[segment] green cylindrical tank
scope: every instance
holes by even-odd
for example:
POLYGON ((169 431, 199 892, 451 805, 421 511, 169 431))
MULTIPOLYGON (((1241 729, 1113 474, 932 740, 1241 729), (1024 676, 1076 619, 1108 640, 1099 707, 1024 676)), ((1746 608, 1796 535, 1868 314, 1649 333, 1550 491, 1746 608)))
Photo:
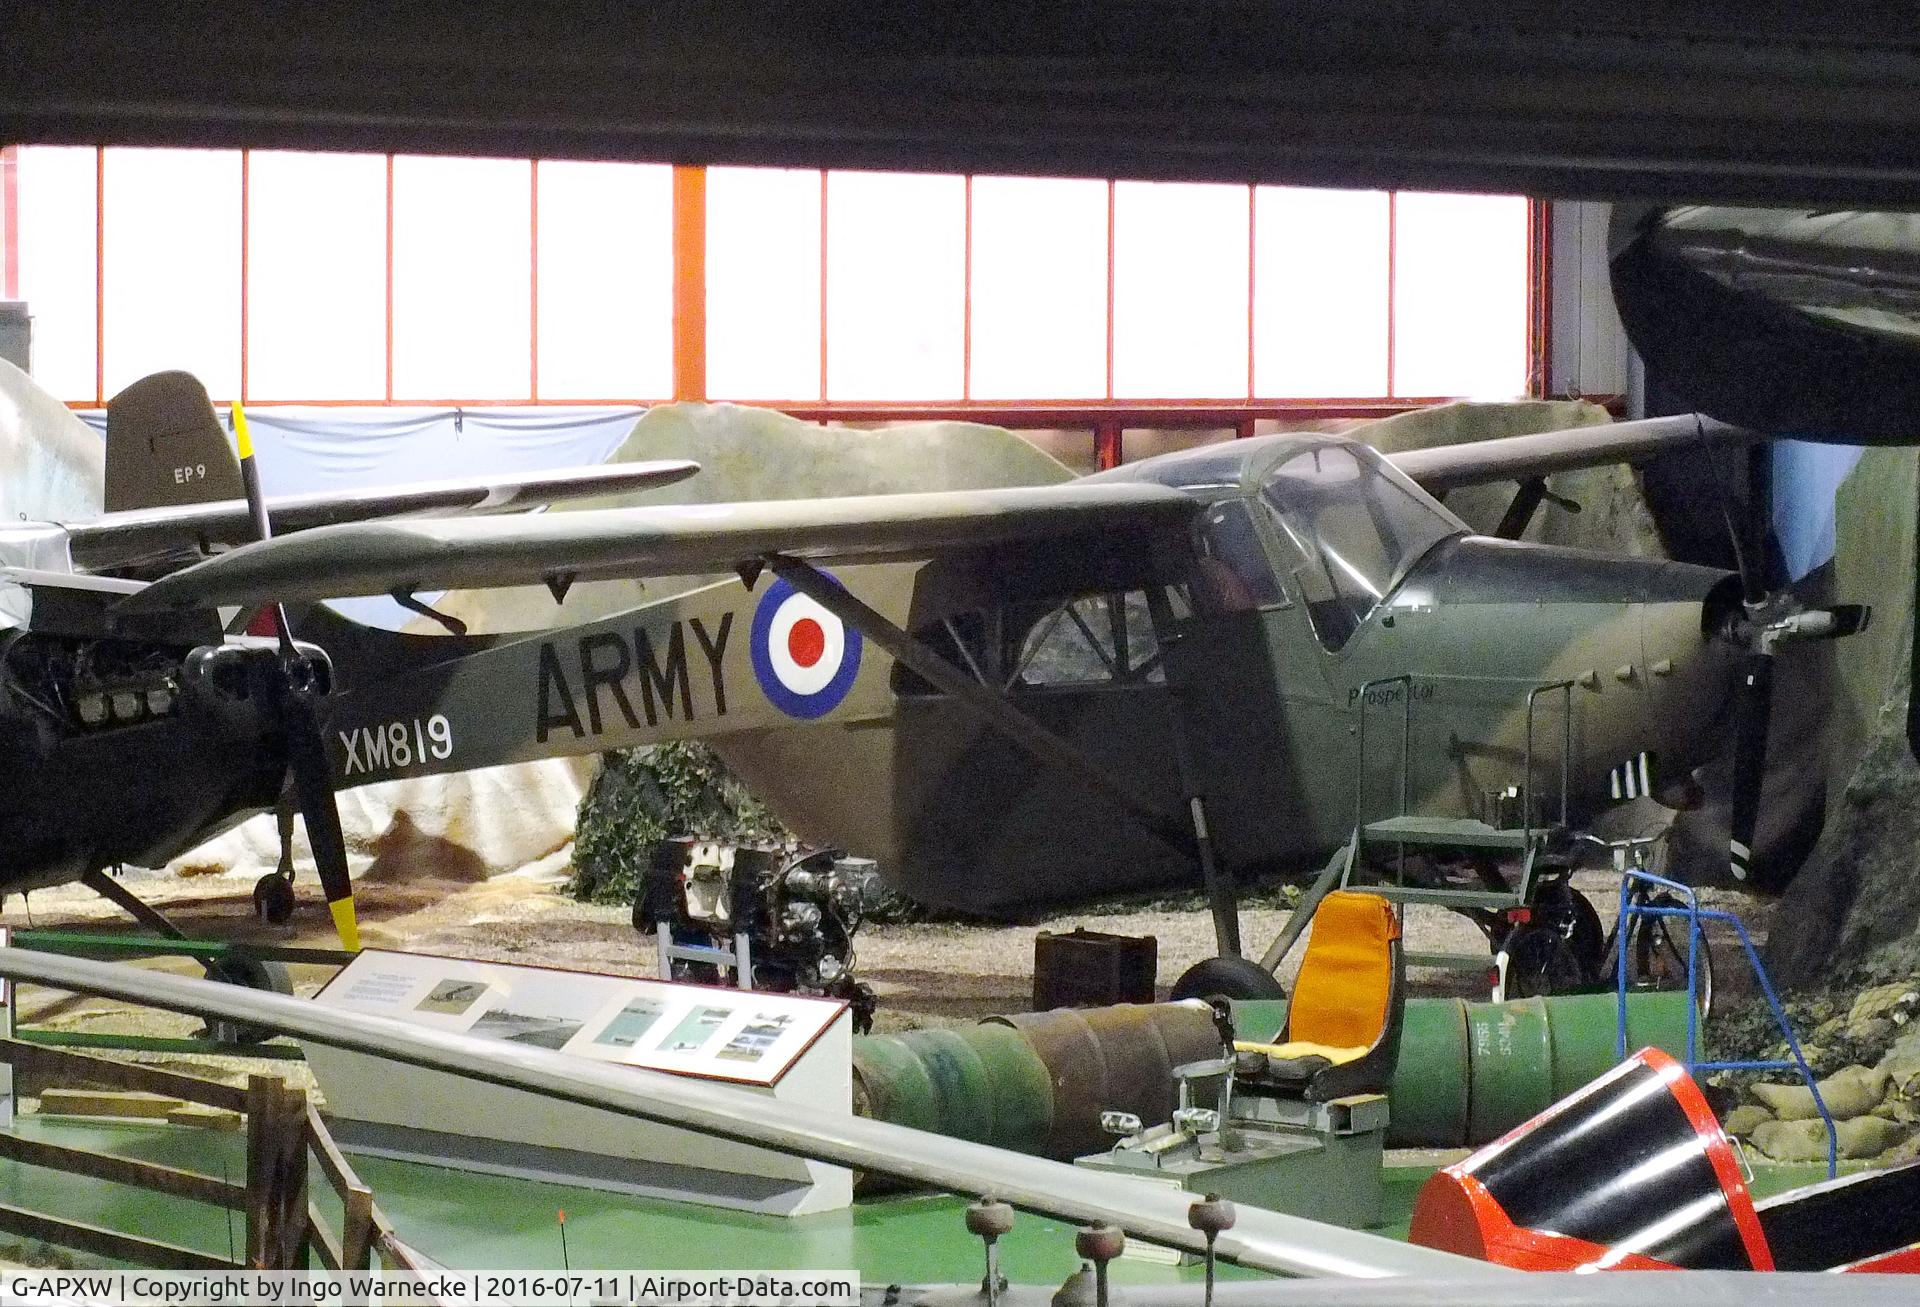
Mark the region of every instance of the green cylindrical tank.
POLYGON ((1466 1139, 1469 1079, 1465 1072, 1468 1053, 1467 1003, 1459 998, 1409 1000, 1405 1007, 1397 1061, 1389 1092, 1389 1141, 1396 1146, 1456 1146, 1466 1139))
MULTIPOLYGON (((1468 1003, 1458 999, 1414 999, 1406 1004, 1398 1061, 1390 1089, 1389 1145, 1403 1147, 1458 1147, 1488 1143, 1616 1065, 1616 995, 1601 993, 1520 1000, 1504 1004, 1468 1003)), ((1684 1058, 1687 996, 1678 992, 1638 992, 1628 995, 1628 1050, 1655 1047, 1684 1058)))
MULTIPOLYGON (((1099 1130, 1100 1113, 1109 1110, 1134 1112, 1150 1125, 1168 1119, 1175 1097, 1170 1068, 1217 1055, 1217 1036, 1203 1004, 1153 1004, 1010 1015, 971 1026, 856 1038, 854 1056, 855 1109, 866 1116, 1062 1159, 1103 1148, 1110 1142, 1099 1130)), ((1615 1065, 1615 995, 1594 993, 1491 1004, 1444 997, 1407 1001, 1397 1063, 1390 1085, 1389 1145, 1455 1147, 1489 1142, 1615 1065)), ((1628 995, 1628 1050, 1651 1046, 1685 1056, 1686 995, 1645 992, 1628 995)), ((1270 1039, 1285 1023, 1284 1001, 1236 1003, 1236 1026, 1249 1039, 1270 1039)))
POLYGON ((857 1106, 863 1115, 1024 1152, 1043 1152, 1051 1124, 1053 1097, 1047 1070, 1025 1038, 1003 1025, 981 1025, 913 1031, 898 1036, 857 1038, 853 1066, 857 1106))
POLYGON ((1467 1006, 1468 1144, 1491 1140, 1543 1110, 1553 1102, 1554 1051, 1547 1017, 1547 999, 1531 998, 1500 1003, 1472 1004, 1467 1006))

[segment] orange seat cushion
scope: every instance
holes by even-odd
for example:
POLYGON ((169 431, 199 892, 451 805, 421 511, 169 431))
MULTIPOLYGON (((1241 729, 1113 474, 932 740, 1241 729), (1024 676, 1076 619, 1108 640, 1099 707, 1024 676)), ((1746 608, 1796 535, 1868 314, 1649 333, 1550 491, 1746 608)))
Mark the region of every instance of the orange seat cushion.
POLYGON ((1287 1039, 1337 1048, 1371 1047, 1381 1035, 1387 1019, 1392 977, 1390 945, 1400 934, 1399 923, 1390 903, 1376 896, 1348 891, 1329 893, 1315 912, 1309 944, 1298 976, 1288 1014, 1287 1039))

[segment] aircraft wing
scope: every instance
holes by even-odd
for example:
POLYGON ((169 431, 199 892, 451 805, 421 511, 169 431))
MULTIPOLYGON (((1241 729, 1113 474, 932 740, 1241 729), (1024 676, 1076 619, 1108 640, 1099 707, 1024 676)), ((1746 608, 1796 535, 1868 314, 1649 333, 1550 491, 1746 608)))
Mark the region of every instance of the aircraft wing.
POLYGON ((1765 439, 1760 433, 1722 423, 1698 413, 1471 442, 1459 445, 1404 451, 1390 456, 1396 467, 1433 494, 1482 483, 1525 480, 1574 469, 1623 463, 1641 463, 1669 454, 1709 448, 1742 446, 1765 439))
MULTIPOLYGON (((340 492, 326 492, 268 498, 267 507, 276 535, 369 519, 509 512, 575 499, 641 491, 677 482, 698 472, 699 464, 685 460, 656 460, 547 471, 525 475, 491 475, 340 492)), ((66 525, 73 564, 84 571, 121 566, 190 549, 202 552, 214 545, 239 545, 253 540, 254 529, 245 499, 228 500, 115 512, 66 525)))
POLYGON ((948 549, 1037 542, 1093 535, 1118 543, 1147 540, 1163 530, 1183 539, 1198 505, 1177 490, 1154 483, 1067 483, 1051 486, 581 511, 547 516, 360 523, 322 527, 247 545, 162 578, 122 604, 124 611, 160 611, 430 590, 713 573, 752 565, 770 553, 846 561, 923 557, 948 549))

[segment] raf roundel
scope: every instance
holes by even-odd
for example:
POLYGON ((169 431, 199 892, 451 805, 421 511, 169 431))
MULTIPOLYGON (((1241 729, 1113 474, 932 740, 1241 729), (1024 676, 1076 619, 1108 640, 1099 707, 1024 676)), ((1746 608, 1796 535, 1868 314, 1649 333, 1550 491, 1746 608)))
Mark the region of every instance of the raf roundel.
POLYGON ((846 697, 858 672, 862 653, 862 636, 811 598, 799 593, 785 580, 775 579, 759 602, 753 622, 751 650, 754 673, 766 697, 787 716, 813 720, 835 709, 846 697))

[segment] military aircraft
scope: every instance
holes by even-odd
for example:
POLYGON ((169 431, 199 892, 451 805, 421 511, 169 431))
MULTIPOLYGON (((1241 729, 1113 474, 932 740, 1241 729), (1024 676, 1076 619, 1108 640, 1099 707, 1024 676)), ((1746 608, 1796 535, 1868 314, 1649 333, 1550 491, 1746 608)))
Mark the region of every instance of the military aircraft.
POLYGON ((265 500, 241 469, 200 383, 183 373, 162 373, 135 383, 112 400, 105 442, 18 370, 0 361, 0 512, 0 770, 7 798, 0 805, 0 893, 80 879, 154 925, 166 924, 102 871, 117 864, 158 865, 246 815, 279 803, 292 767, 312 840, 337 898, 346 895, 344 857, 314 710, 332 687, 326 654, 319 646, 296 641, 284 620, 250 634, 212 609, 153 617, 119 616, 111 605, 142 588, 142 580, 259 534, 261 513, 285 530, 384 516, 520 510, 669 483, 698 469, 685 461, 638 463, 265 500))
MULTIPOLYGON (((1771 658, 1783 645, 1857 630, 1863 611, 1798 608, 1720 570, 1519 542, 1555 471, 1750 445, 1753 433, 1686 416, 1386 455, 1339 436, 1277 434, 1167 455, 1058 485, 760 502, 587 509, 532 517, 343 523, 275 535, 102 597, 88 612, 102 627, 303 603, 294 626, 328 652, 335 686, 320 705, 328 770, 339 787, 687 737, 705 737, 801 836, 876 857, 895 884, 921 900, 976 912, 1198 880, 1208 886, 1223 958, 1239 957, 1234 887, 1242 877, 1323 858, 1377 820, 1459 820, 1429 847, 1517 847, 1507 832, 1563 831, 1624 797, 1675 797, 1736 715, 1743 748, 1763 739, 1771 658), (404 634, 354 626, 316 600, 543 584, 559 602, 580 582, 716 574, 730 578, 563 628, 515 634, 404 634), (1477 537, 1434 496, 1468 485, 1511 481, 1519 488, 1496 538, 1477 537)), ((1736 864, 1752 831, 1752 804, 1734 822, 1736 864)), ((1252 962, 1210 978, 1260 988, 1252 962)))

